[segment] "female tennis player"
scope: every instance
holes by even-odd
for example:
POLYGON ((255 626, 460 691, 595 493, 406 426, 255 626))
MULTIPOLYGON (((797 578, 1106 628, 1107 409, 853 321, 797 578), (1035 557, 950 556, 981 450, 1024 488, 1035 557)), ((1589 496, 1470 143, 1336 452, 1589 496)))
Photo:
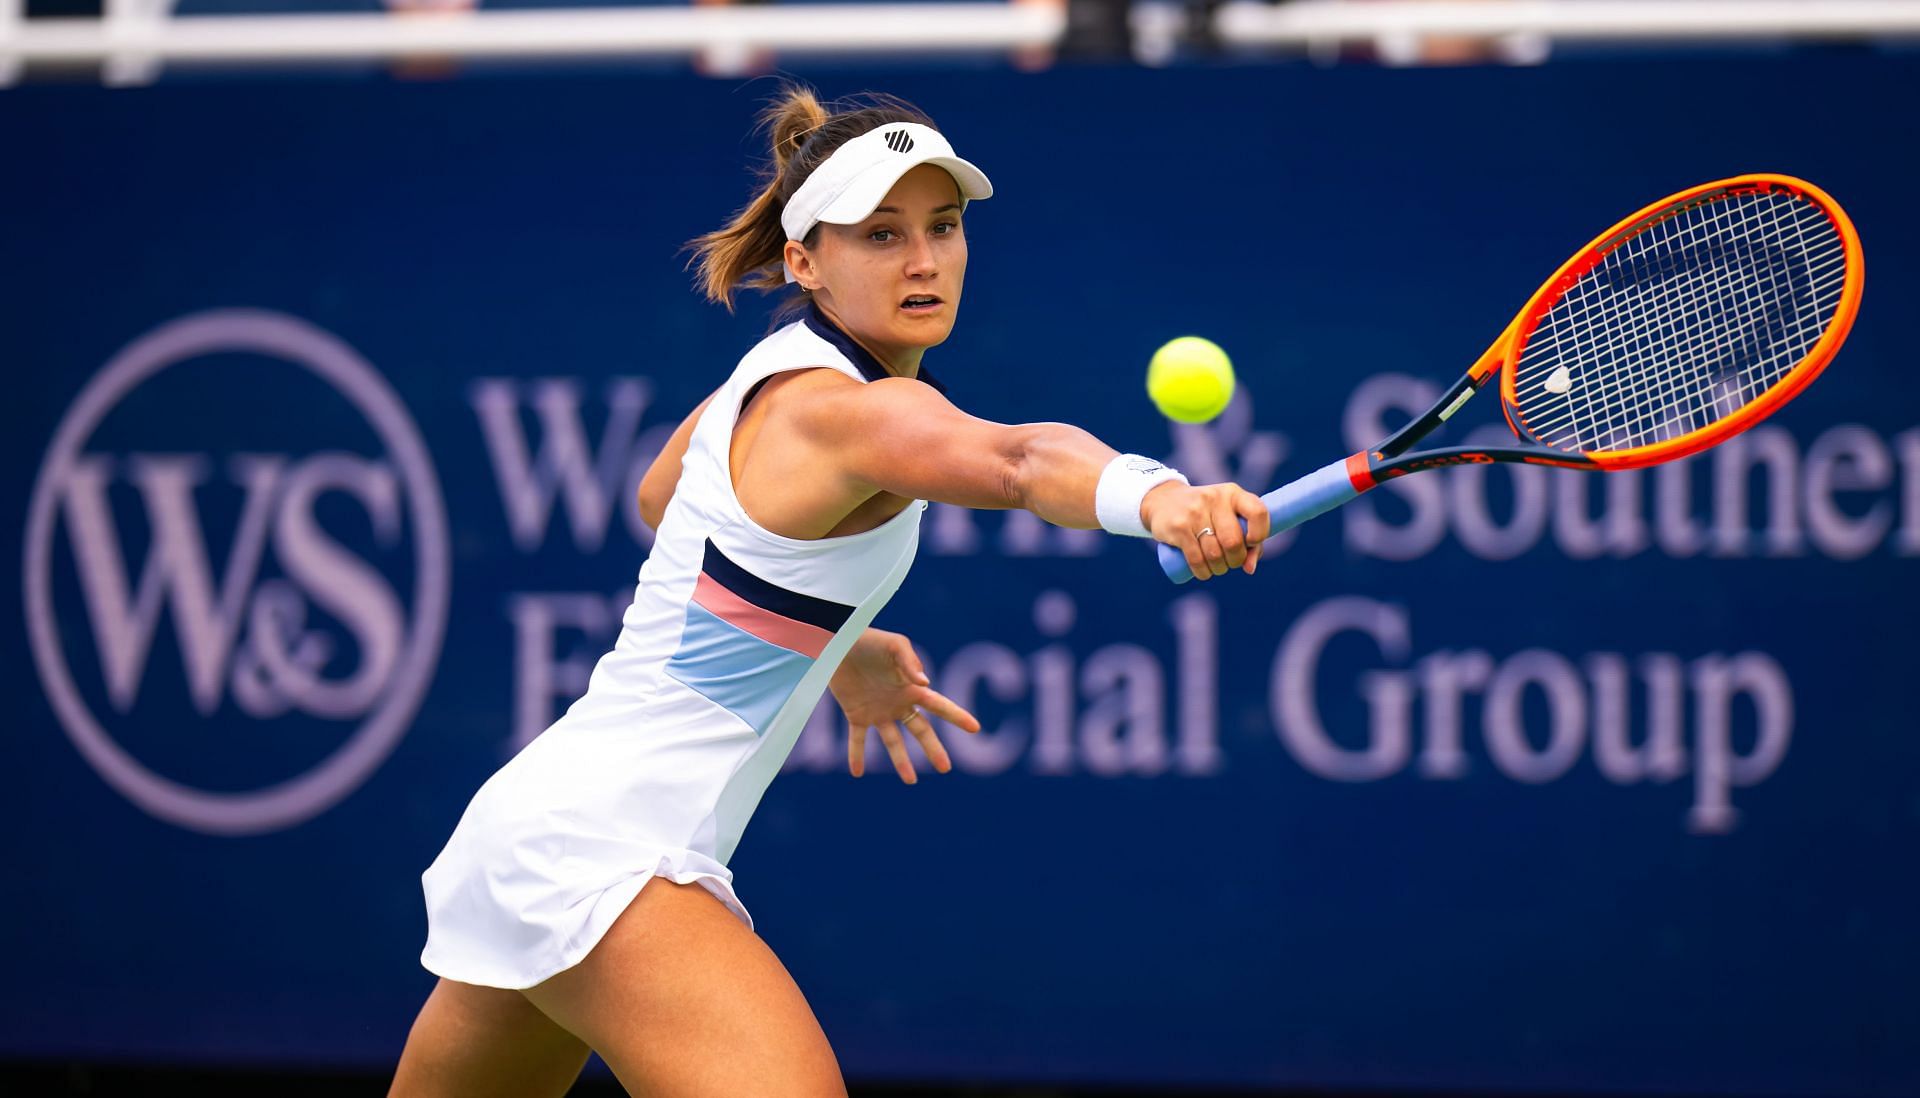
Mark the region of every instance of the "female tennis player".
POLYGON ((807 89, 787 87, 764 114, 773 144, 772 173, 730 225, 692 242, 706 296, 731 308, 738 289, 795 285, 792 320, 753 346, 726 381, 683 422, 643 480, 639 507, 658 532, 615 647, 597 663, 585 696, 482 786, 423 880, 430 925, 422 964, 441 977, 412 1028, 391 1093, 402 1096, 562 1096, 595 1049, 632 1093, 663 1096, 842 1096, 846 1089, 824 1033, 790 975, 753 931, 726 866, 747 821, 822 692, 830 688, 849 718, 849 768, 861 774, 868 728, 876 729, 903 781, 916 780, 901 730, 915 737, 936 771, 951 767, 930 717, 973 732, 978 721, 932 688, 905 637, 869 626, 909 570, 927 499, 980 508, 1024 508, 1055 524, 1152 538, 1180 549, 1201 578, 1255 568, 1269 519, 1258 498, 1231 483, 1197 487, 1157 461, 1114 451, 1081 429, 1058 423, 999 425, 959 412, 921 361, 954 327, 968 258, 962 211, 993 190, 918 110, 897 99, 870 96, 830 114, 807 89))

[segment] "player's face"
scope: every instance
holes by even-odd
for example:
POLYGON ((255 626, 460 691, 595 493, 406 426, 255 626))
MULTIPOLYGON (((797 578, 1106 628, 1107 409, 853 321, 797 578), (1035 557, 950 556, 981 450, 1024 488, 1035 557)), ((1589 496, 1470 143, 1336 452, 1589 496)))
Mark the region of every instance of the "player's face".
POLYGON ((896 352, 911 352, 937 345, 947 339, 956 318, 968 256, 962 224, 958 185, 949 173, 938 166, 922 164, 905 173, 869 217, 853 225, 822 224, 818 246, 812 250, 821 289, 815 292, 832 316, 864 344, 894 365, 896 352))

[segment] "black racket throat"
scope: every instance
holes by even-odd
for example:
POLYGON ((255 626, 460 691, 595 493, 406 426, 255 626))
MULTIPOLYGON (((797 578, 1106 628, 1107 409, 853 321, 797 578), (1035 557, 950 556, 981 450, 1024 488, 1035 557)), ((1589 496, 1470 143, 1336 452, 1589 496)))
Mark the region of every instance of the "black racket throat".
POLYGON ((1445 447, 1409 452, 1411 448, 1448 420, 1497 373, 1490 373, 1477 378, 1470 374, 1459 379, 1429 409, 1400 428, 1373 450, 1363 455, 1373 482, 1378 482, 1434 468, 1473 464, 1516 463, 1598 471, 1601 467, 1585 457, 1548 448, 1533 442, 1511 414, 1507 419, 1521 437, 1519 446, 1465 446, 1445 447))
POLYGON ((1393 459, 1406 452, 1410 447, 1430 434, 1455 413, 1482 384, 1469 375, 1461 378, 1427 410, 1401 427, 1375 449, 1382 458, 1393 459))

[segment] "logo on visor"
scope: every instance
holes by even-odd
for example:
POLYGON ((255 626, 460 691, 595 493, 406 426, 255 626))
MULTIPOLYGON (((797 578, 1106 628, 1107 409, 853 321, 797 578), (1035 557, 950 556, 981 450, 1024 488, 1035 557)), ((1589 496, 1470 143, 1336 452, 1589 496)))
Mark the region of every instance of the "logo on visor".
POLYGON ((914 148, 914 141, 906 130, 895 130, 886 134, 884 140, 888 147, 897 153, 908 153, 914 148))

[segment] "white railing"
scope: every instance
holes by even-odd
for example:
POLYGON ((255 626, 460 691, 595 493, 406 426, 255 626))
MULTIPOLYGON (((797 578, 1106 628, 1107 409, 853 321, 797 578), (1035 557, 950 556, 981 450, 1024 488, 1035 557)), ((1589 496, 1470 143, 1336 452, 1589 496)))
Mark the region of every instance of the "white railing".
MULTIPOLYGON (((645 58, 770 50, 780 55, 996 52, 1058 44, 1068 26, 1064 0, 1058 3, 971 2, 729 7, 670 7, 275 15, 173 15, 172 0, 107 0, 102 18, 23 19, 23 0, 0 0, 0 86, 17 78, 22 63, 98 64, 108 84, 148 83, 167 62, 281 64, 308 61, 357 61, 416 56, 463 58, 645 58)), ((1508 2, 1362 2, 1307 0, 1275 5, 1256 0, 1232 0, 1218 11, 1215 26, 1222 40, 1232 45, 1318 48, 1391 36, 1535 36, 1548 41, 1601 40, 1632 42, 1782 38, 1920 36, 1920 0, 1512 0, 1508 2)))
POLYGON ((1308 47, 1400 35, 1486 37, 1526 34, 1557 41, 1677 42, 1779 38, 1890 37, 1920 35, 1920 2, 1909 0, 1511 0, 1507 2, 1386 2, 1348 3, 1341 0, 1306 0, 1278 5, 1251 0, 1232 0, 1216 12, 1215 29, 1223 41, 1234 44, 1308 47))
POLYGON ((17 40, 19 36, 19 27, 24 15, 24 0, 0 0, 0 86, 5 86, 14 82, 18 77, 21 65, 19 57, 6 49, 5 44, 17 40))
POLYGON ((782 55, 1002 51, 1057 43, 1065 29, 1065 7, 997 2, 844 4, 738 7, 669 7, 274 15, 170 15, 171 0, 109 0, 104 18, 9 20, 22 0, 0 0, 0 64, 26 62, 105 65, 108 82, 131 83, 149 79, 164 62, 265 63, 366 60, 420 55, 465 58, 632 58, 686 56, 705 51, 775 50, 782 55))

